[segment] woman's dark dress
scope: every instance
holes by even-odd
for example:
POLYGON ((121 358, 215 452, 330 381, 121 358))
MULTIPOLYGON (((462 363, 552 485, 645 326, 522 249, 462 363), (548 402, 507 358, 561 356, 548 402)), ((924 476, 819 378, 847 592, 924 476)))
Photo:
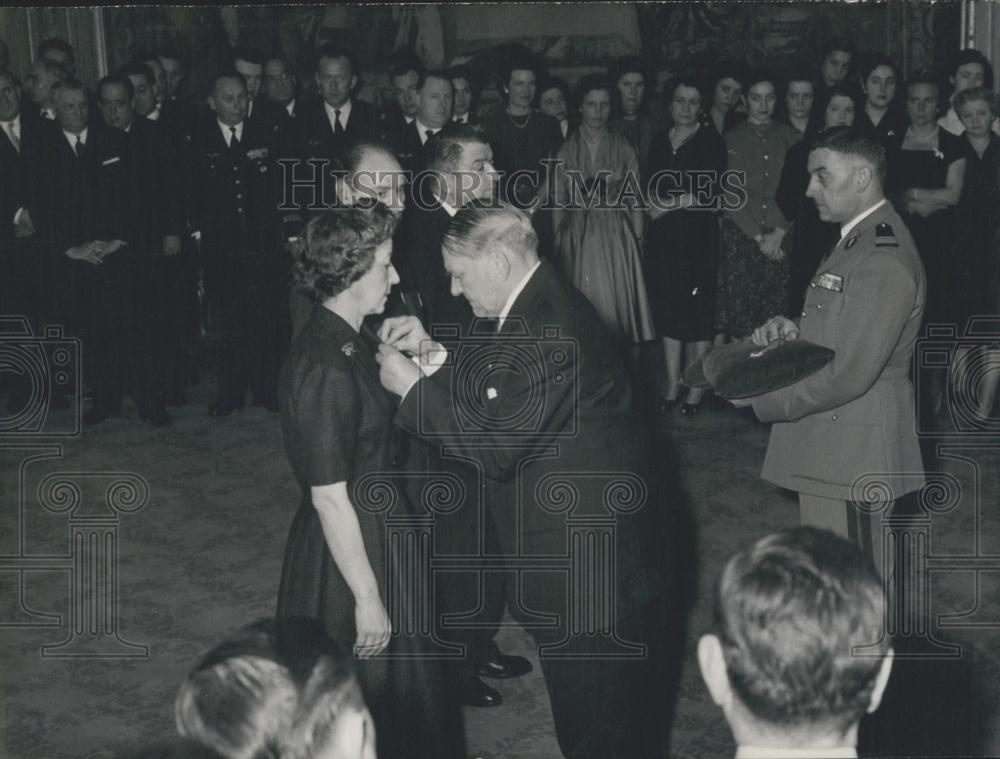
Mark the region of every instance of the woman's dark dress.
POLYGON ((783 242, 783 248, 789 251, 788 317, 798 319, 803 309, 805 292, 823 259, 839 238, 839 224, 821 221, 815 202, 805 194, 809 184, 808 157, 812 147, 820 139, 818 135, 805 138, 791 147, 786 154, 775 199, 782 212, 793 223, 783 242))
MULTIPOLYGON (((916 244, 925 268, 928 287, 924 321, 931 323, 955 323, 959 315, 956 308, 963 295, 951 291, 952 278, 950 273, 955 217, 954 208, 947 208, 926 217, 905 212, 905 203, 899 201, 895 205, 916 244)), ((938 128, 938 150, 903 150, 902 145, 906 133, 905 129, 890 145, 889 182, 897 198, 909 188, 941 189, 945 187, 949 167, 956 161, 966 157, 967 148, 962 139, 938 128)))
POLYGON ((997 299, 997 263, 993 246, 993 237, 1000 209, 1000 139, 991 133, 989 143, 981 158, 971 145, 967 143, 967 163, 962 195, 956 210, 955 242, 952 272, 953 283, 950 289, 959 300, 954 305, 954 314, 961 333, 969 316, 997 314, 1000 304, 997 299))
POLYGON ((890 106, 877 125, 875 125, 862 104, 857 108, 854 126, 855 130, 885 147, 889 146, 901 134, 905 133, 907 126, 906 114, 901 114, 897 108, 890 106))
MULTIPOLYGON (((346 482, 356 512, 366 553, 377 581, 382 602, 391 616, 397 607, 386 596, 386 578, 398 564, 386 545, 386 512, 378 508, 380 487, 390 486, 393 470, 393 419, 396 403, 378 382, 379 370, 371 349, 343 319, 319 305, 292 346, 281 377, 282 423, 286 452, 304 495, 289 532, 278 598, 277 617, 312 617, 321 623, 329 636, 346 650, 352 650, 356 637, 354 598, 327 545, 318 514, 311 501, 310 487, 346 482)), ((399 619, 393 618, 394 635, 385 653, 409 656, 385 656, 355 661, 365 697, 376 724, 379 757, 464 757, 464 735, 460 710, 444 680, 441 663, 419 661, 413 655, 422 652, 424 640, 399 633, 399 619)), ((394 518, 408 506, 400 501, 391 509, 394 518)))
MULTIPOLYGON (((714 323, 719 231, 717 213, 710 209, 717 197, 719 183, 711 181, 702 207, 667 212, 651 223, 648 231, 645 267, 647 288, 657 334, 685 342, 709 340, 714 336, 714 323)), ((671 146, 668 129, 658 133, 651 146, 649 163, 650 193, 656 193, 665 204, 672 195, 693 192, 695 176, 687 172, 705 172, 706 176, 719 177, 726 169, 726 145, 713 128, 701 125, 676 151, 671 146), (661 172, 685 172, 680 182, 661 172)))

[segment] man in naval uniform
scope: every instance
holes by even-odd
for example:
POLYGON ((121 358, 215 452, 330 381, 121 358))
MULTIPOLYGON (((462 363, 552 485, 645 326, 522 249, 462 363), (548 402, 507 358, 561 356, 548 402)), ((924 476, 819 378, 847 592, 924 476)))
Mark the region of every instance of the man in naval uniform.
POLYGON ((870 513, 862 503, 885 499, 897 500, 923 485, 923 466, 915 428, 913 389, 908 375, 924 309, 926 286, 924 270, 910 233, 884 195, 885 155, 881 145, 840 129, 819 142, 810 152, 808 196, 814 199, 822 220, 840 223, 840 239, 811 280, 799 324, 778 315, 753 332, 753 341, 761 346, 779 338, 801 338, 834 349, 836 356, 825 368, 794 384, 750 399, 759 420, 774 423, 762 473, 764 479, 799 493, 802 524, 822 527, 846 537, 872 556, 870 513))

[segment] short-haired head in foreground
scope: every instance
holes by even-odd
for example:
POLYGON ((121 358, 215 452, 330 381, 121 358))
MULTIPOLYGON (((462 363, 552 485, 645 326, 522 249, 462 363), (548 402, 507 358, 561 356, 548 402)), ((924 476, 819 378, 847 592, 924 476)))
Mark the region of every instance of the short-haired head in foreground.
POLYGON ((374 736, 367 711, 348 656, 327 639, 314 621, 303 619, 264 620, 244 628, 237 635, 213 649, 184 680, 175 699, 175 719, 180 735, 206 746, 228 759, 251 757, 280 757, 284 759, 317 759, 330 756, 374 757, 374 736), (351 754, 337 752, 349 737, 362 739, 351 754), (360 719, 363 724, 356 737, 344 729, 360 719))
POLYGON ((876 710, 891 671, 892 653, 884 628, 885 595, 872 563, 859 549, 829 531, 804 526, 768 535, 729 559, 718 583, 714 630, 699 641, 699 664, 714 701, 722 706, 738 743, 777 748, 836 747, 856 743, 858 723, 865 713, 876 710))
POLYGON ((368 208, 357 206, 333 209, 320 214, 311 220, 304 231, 302 251, 295 269, 295 281, 307 291, 317 303, 338 295, 364 276, 372 266, 379 246, 391 239, 399 217, 380 203, 368 208))
POLYGON ((473 200, 459 210, 453 218, 443 242, 444 266, 451 278, 451 293, 464 296, 477 317, 498 317, 517 286, 538 262, 537 250, 538 240, 527 214, 511 205, 482 200, 473 200))

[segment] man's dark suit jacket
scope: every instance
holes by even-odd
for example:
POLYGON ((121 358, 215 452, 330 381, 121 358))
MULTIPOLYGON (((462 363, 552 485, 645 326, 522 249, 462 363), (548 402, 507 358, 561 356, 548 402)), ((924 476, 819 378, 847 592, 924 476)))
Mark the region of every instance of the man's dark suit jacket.
POLYGON ((212 115, 201 122, 194 138, 193 152, 192 185, 187 192, 189 203, 187 208, 190 228, 201 232, 202 255, 209 284, 216 289, 222 285, 227 261, 254 255, 271 260, 275 265, 285 258, 279 246, 276 204, 278 175, 274 170, 273 133, 265 123, 249 120, 244 122, 240 146, 234 150, 228 146, 216 118, 212 115))
POLYGON ((142 118, 135 118, 127 134, 130 172, 128 196, 126 200, 128 205, 129 241, 136 253, 147 254, 158 254, 162 252, 162 242, 165 235, 183 236, 184 232, 184 208, 182 202, 182 188, 183 174, 178 170, 181 162, 165 125, 142 118))
POLYGON ((130 151, 126 135, 99 122, 91 122, 83 157, 78 158, 61 128, 46 128, 35 178, 37 190, 31 192, 36 204, 32 209, 36 229, 52 254, 61 258, 70 247, 95 240, 129 239, 126 221, 130 151))
POLYGON ((397 289, 403 293, 416 292, 420 298, 423 320, 428 327, 443 324, 458 324, 464 331, 473 320, 473 314, 464 297, 451 295, 451 280, 443 265, 442 244, 452 217, 429 192, 424 192, 424 201, 419 202, 411 195, 408 199, 394 237, 393 262, 401 280, 397 289))
MULTIPOLYGON (((425 143, 421 140, 416 120, 411 123, 403 125, 395 135, 394 142, 390 142, 390 146, 404 169, 415 173, 423 169, 423 155, 425 143)), ((450 122, 434 134, 448 134, 455 126, 450 122)))
POLYGON ((0 252, 7 252, 14 241, 14 228, 13 219, 18 210, 27 205, 28 188, 27 181, 27 163, 24 155, 25 147, 25 124, 22 118, 21 127, 21 152, 15 149, 5 130, 0 127, 0 202, 0 252))
MULTIPOLYGON (((498 335, 479 348, 472 342, 463 341, 451 364, 418 381, 402 401, 395 423, 425 439, 449 446, 480 463, 486 479, 486 495, 505 554, 525 556, 564 556, 568 554, 567 521, 589 517, 615 517, 614 565, 619 619, 663 593, 666 572, 662 571, 664 547, 658 500, 647 491, 635 499, 646 503, 626 514, 625 496, 617 509, 614 494, 645 490, 647 467, 639 420, 633 409, 630 385, 615 341, 607 334, 590 302, 543 260, 518 296, 498 335), (575 494, 570 507, 559 501, 569 490, 575 494), (620 491, 609 486, 616 478, 626 483, 620 491)), ((558 572, 539 572, 522 575, 522 603, 539 612, 565 615, 568 587, 558 572)))
POLYGON ((303 158, 325 158, 331 160, 340 159, 348 146, 365 141, 378 142, 384 140, 384 125, 382 116, 374 106, 356 98, 352 98, 350 115, 342 137, 337 137, 332 127, 322 100, 314 104, 308 109, 303 108, 296 118, 297 126, 299 155, 303 158))

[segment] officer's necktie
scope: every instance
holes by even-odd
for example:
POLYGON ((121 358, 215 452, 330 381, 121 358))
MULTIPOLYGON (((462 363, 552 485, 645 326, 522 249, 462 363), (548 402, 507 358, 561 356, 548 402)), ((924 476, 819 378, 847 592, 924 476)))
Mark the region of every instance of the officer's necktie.
POLYGON ((229 146, 231 150, 235 150, 239 148, 241 143, 237 135, 237 131, 235 126, 229 127, 231 135, 229 146))
POLYGON ((82 158, 84 151, 85 146, 81 139, 80 135, 78 133, 76 136, 76 141, 74 147, 74 152, 78 158, 82 158))
POLYGON ((435 131, 430 129, 426 129, 428 130, 425 130, 426 139, 425 143, 431 139, 435 133, 435 131))
POLYGON ((340 116, 341 112, 340 110, 335 110, 335 117, 334 130, 335 136, 339 138, 344 136, 345 130, 342 124, 340 116))

